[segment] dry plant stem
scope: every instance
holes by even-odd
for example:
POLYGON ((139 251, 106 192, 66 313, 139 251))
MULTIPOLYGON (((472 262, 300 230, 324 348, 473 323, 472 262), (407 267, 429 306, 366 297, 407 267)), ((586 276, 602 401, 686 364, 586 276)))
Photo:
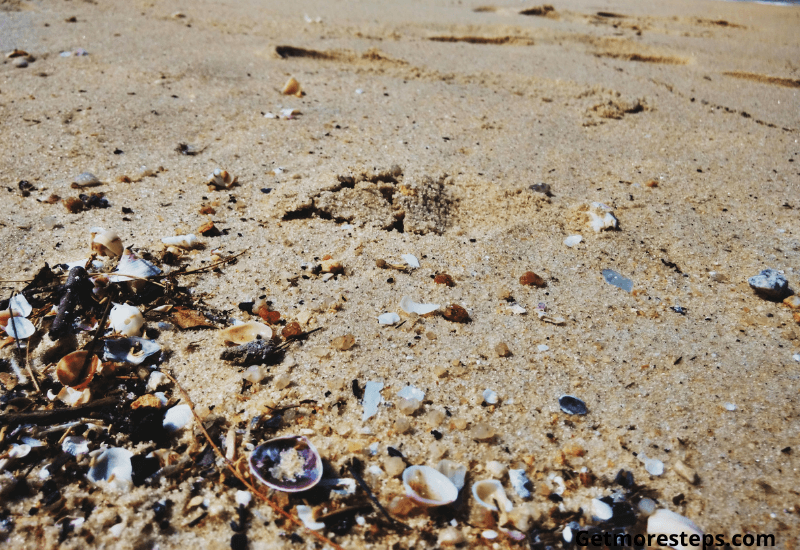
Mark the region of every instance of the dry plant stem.
POLYGON ((193 274, 202 272, 207 271, 216 267, 223 264, 228 263, 234 259, 246 253, 250 249, 248 248, 236 254, 235 254, 208 266, 206 266, 192 270, 185 271, 181 271, 158 276, 159 278, 174 277, 172 276, 193 274))
POLYGON ((227 467, 233 474, 240 481, 255 495, 270 506, 273 510, 281 515, 292 523, 304 529, 313 536, 322 542, 330 545, 336 550, 344 550, 341 546, 315 531, 306 529, 300 519, 290 514, 274 503, 266 496, 262 493, 237 470, 235 465, 226 457, 215 443, 205 428, 201 420, 196 414, 193 402, 188 394, 174 377, 166 371, 161 371, 173 382, 186 400, 197 423, 204 436, 219 457, 225 461, 227 467))
POLYGON ((83 418, 86 412, 92 410, 115 404, 120 400, 118 395, 106 397, 86 404, 74 407, 61 409, 38 410, 34 411, 0 414, 0 424, 6 425, 27 424, 35 424, 39 425, 56 423, 70 421, 68 420, 83 418))

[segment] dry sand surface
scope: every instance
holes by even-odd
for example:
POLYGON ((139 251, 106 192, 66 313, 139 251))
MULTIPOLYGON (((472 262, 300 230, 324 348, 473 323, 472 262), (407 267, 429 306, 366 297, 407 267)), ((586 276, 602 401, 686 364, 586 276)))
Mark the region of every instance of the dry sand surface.
MULTIPOLYGON (((166 352, 153 367, 172 374, 191 397, 214 438, 244 471, 251 446, 278 435, 307 434, 326 462, 325 478, 350 478, 354 458, 371 493, 410 529, 391 524, 372 505, 364 488, 346 496, 319 490, 289 496, 260 487, 274 504, 294 515, 297 505, 308 504, 316 517, 353 505, 359 521, 338 535, 332 520, 320 532, 327 544, 254 497, 233 548, 423 548, 463 536, 467 548, 560 546, 567 522, 608 527, 592 516, 592 499, 616 494, 636 507, 644 496, 690 519, 709 534, 774 533, 778 547, 796 548, 800 531, 800 327, 788 305, 757 296, 746 280, 767 267, 783 271, 791 289, 800 290, 800 7, 704 1, 564 0, 547 10, 513 1, 325 2, 54 0, 0 2, 0 50, 25 50, 34 60, 4 57, 0 70, 1 277, 9 282, 30 279, 44 266, 87 259, 94 225, 118 232, 123 244, 166 270, 198 269, 242 251, 237 261, 174 279, 215 325, 259 319, 236 306, 263 296, 282 319, 313 333, 291 345, 259 384, 243 383, 243 368, 219 358, 225 346, 214 328, 180 330, 168 314, 147 313, 147 332, 166 352), (455 505, 408 511, 389 446, 403 454, 405 464, 435 466, 443 457, 467 466, 467 484, 455 505), (472 498, 472 482, 500 478, 514 506, 513 518, 484 511, 472 498), (612 208, 619 229, 596 232, 587 224, 593 201, 612 208), (205 247, 166 256, 161 238, 195 232, 205 247), (383 383, 378 413, 365 421, 358 392, 370 381, 383 383), (524 499, 489 461, 526 472, 534 492, 524 499), (409 384, 425 393, 418 412, 404 416, 396 393, 409 384), (111 206, 70 213, 66 199, 101 192, 111 206), (410 316, 398 306, 402 297, 442 306, 433 316, 410 316), (220 167, 239 179, 230 189, 208 189, 209 174, 220 167), (588 415, 567 415, 558 406, 564 393, 584 400, 588 415), (481 538, 488 527, 523 531, 529 541, 481 538), (451 303, 465 308, 472 322, 454 323, 440 313, 451 303), (633 280, 632 293, 606 283, 604 268, 633 280), (86 170, 103 184, 83 191, 70 186, 86 170), (329 254, 344 272, 328 276, 315 268, 329 254), (648 474, 641 455, 664 462, 663 475, 648 474), (529 270, 540 275, 546 286, 524 286, 518 279, 529 270), (280 93, 290 75, 302 85, 301 97, 280 93), (633 472, 634 489, 613 482, 621 469, 633 472), (403 324, 379 325, 377 316, 397 312, 403 324), (420 267, 401 270, 404 253, 417 256, 420 267), (696 471, 695 484, 678 474, 679 462, 696 471), (334 339, 352 334, 355 346, 343 352, 334 339), (211 220, 222 234, 202 237, 200 227, 211 220), (278 427, 262 421, 291 405, 278 427), (453 287, 433 282, 443 272, 453 277, 453 287), (497 404, 484 403, 485 388, 497 392, 497 404), (583 236, 574 248, 563 243, 569 235, 583 236), (530 187, 548 183, 549 195, 530 187)), ((92 458, 85 455, 54 467, 46 487, 42 468, 58 459, 63 431, 47 434, 7 422, 0 432, 0 453, 29 436, 47 444, 4 466, 0 520, 7 548, 231 548, 239 483, 212 454, 195 422, 168 438, 159 460, 184 463, 123 491, 85 479, 92 458)), ((90 450, 117 445, 143 458, 157 446, 146 438, 134 444, 117 418, 144 389, 149 368, 107 368, 94 382, 91 400, 118 394, 119 406, 91 412, 69 434, 81 436, 92 416, 100 431, 89 437, 90 450)), ((13 343, 0 350, 3 413, 59 407, 12 375, 13 343)), ((29 362, 42 386, 57 393, 46 306, 32 315, 39 329, 30 342, 29 362)), ((186 399, 170 384, 161 388, 171 403, 186 399)), ((4 299, 26 284, 4 283, 4 299)), ((630 532, 643 532, 647 519, 641 514, 630 532)), ((92 333, 80 332, 76 345, 88 344, 92 333)))

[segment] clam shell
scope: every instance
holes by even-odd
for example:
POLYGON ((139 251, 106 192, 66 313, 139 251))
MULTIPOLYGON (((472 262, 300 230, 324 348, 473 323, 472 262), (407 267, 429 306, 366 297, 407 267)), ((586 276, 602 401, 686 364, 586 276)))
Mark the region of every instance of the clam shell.
POLYGON ((153 264, 143 259, 139 259, 127 249, 122 256, 115 271, 108 279, 112 282, 137 281, 138 279, 151 277, 160 274, 161 270, 153 264), (126 277, 128 275, 133 277, 126 277))
POLYGON ((9 301, 9 308, 15 317, 28 317, 32 311, 32 307, 23 294, 15 294, 9 301))
POLYGON ((92 233, 92 250, 101 256, 116 257, 121 256, 124 250, 121 239, 117 233, 113 231, 106 231, 99 228, 93 228, 92 233))
POLYGON ((285 492, 298 492, 308 490, 317 484, 322 479, 323 467, 321 458, 317 450, 308 438, 304 436, 296 436, 292 435, 272 439, 256 447, 249 459, 250 469, 254 476, 261 482, 274 489, 285 492))
POLYGON ((169 432, 173 433, 187 426, 193 420, 193 416, 190 405, 184 404, 179 404, 169 409, 166 413, 163 420, 163 427, 169 432))
POLYGON ((4 328, 7 334, 17 339, 26 339, 33 335, 36 331, 35 326, 27 319, 23 317, 9 317, 7 322, 4 328))
POLYGON ((56 372, 59 382, 65 386, 68 386, 80 392, 88 386, 100 364, 99 358, 94 354, 89 361, 85 361, 89 352, 85 350, 79 350, 68 354, 61 359, 57 365, 56 372), (83 371, 84 362, 88 363, 83 371))
MULTIPOLYGON (((703 538, 703 533, 697 525, 687 518, 678 514, 665 509, 659 509, 647 519, 647 533, 655 535, 661 534, 670 535, 680 535, 685 532, 688 536, 697 535, 703 538)), ((679 544, 672 547, 678 550, 684 550, 690 548, 679 544)))
POLYGON ((220 331, 220 336, 227 342, 231 342, 237 344, 245 344, 258 339, 267 340, 271 339, 273 335, 272 329, 268 326, 258 322, 253 321, 229 327, 220 331))
POLYGON ((407 313, 416 313, 420 315, 425 315, 434 312, 440 308, 440 304, 430 304, 416 303, 409 296, 405 296, 401 299, 400 304, 401 309, 407 313))
POLYGON ((111 447, 104 450, 95 460, 93 465, 87 474, 88 479, 94 483, 102 481, 107 481, 114 487, 119 490, 128 490, 132 484, 132 466, 131 462, 132 452, 122 448, 111 447))
POLYGON ((150 356, 158 352, 162 349, 155 341, 139 337, 131 337, 105 341, 104 360, 109 361, 138 365, 145 361, 150 356))
POLYGON ((426 466, 411 466, 403 472, 402 479, 406 494, 417 503, 431 507, 447 505, 457 500, 459 490, 456 486, 448 477, 432 467, 426 466))
POLYGON ((472 487, 472 493, 476 503, 492 511, 499 511, 498 505, 503 507, 505 512, 510 512, 513 506, 506 494, 501 482, 493 479, 488 479, 475 482, 472 487))
POLYGON ((109 315, 110 325, 113 330, 123 336, 140 336, 144 322, 144 318, 140 310, 136 307, 131 305, 115 303, 109 315))

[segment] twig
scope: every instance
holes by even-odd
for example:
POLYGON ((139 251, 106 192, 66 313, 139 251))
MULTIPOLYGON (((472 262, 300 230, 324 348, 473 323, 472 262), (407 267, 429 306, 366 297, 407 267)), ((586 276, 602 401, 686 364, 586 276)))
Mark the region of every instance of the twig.
POLYGON ((236 254, 235 254, 208 266, 186 271, 180 271, 171 273, 164 275, 160 275, 156 277, 160 278, 164 278, 171 277, 179 275, 185 275, 197 273, 209 270, 223 264, 228 263, 234 259, 246 253, 250 249, 248 248, 236 254))
POLYGON ((288 513, 262 493, 251 483, 245 479, 235 466, 222 452, 213 440, 195 411, 194 404, 189 395, 173 376, 165 371, 161 371, 172 381, 184 397, 198 425, 204 436, 217 455, 224 461, 227 467, 239 481, 240 481, 255 495, 270 506, 273 510, 281 515, 286 519, 299 527, 306 529, 309 533, 322 542, 330 545, 336 550, 344 550, 343 548, 323 535, 313 530, 307 529, 300 519, 288 513))
POLYGON ((110 396, 85 404, 69 408, 31 411, 25 412, 0 414, 0 424, 35 424, 40 425, 58 422, 65 422, 75 418, 82 418, 87 411, 101 408, 115 404, 119 401, 118 396, 110 396))

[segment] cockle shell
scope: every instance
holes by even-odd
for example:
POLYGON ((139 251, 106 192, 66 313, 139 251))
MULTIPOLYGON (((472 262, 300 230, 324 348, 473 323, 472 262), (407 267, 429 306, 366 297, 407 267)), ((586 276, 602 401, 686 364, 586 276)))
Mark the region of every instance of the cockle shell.
POLYGON ((322 479, 323 467, 321 458, 317 450, 308 438, 304 436, 298 436, 290 435, 269 440, 256 447, 249 459, 250 469, 254 476, 261 482, 274 489, 285 492, 298 492, 308 490, 317 484, 322 479))
POLYGON ((92 251, 101 256, 112 257, 118 257, 122 255, 123 251, 123 245, 121 239, 117 233, 113 231, 107 231, 98 227, 91 229, 92 237, 92 251))
POLYGON ((431 507, 442 506, 452 503, 457 499, 459 490, 453 482, 445 475, 439 471, 429 466, 411 466, 403 472, 402 479, 406 494, 417 503, 431 507))
MULTIPOLYGON (((678 514, 665 509, 659 509, 647 519, 647 533, 655 535, 663 534, 666 535, 680 535, 685 532, 688 536, 697 535, 702 539, 703 533, 697 525, 687 518, 678 514)), ((692 547, 679 544, 672 547, 678 550, 687 550, 692 547)))
POLYGON ((106 449, 94 459, 94 463, 87 474, 88 479, 94 483, 102 481, 106 481, 113 487, 120 491, 128 490, 132 484, 132 468, 131 457, 134 456, 132 452, 122 448, 111 447, 106 449))
POLYGON ((56 372, 59 382, 65 386, 68 386, 80 392, 88 386, 95 374, 100 364, 99 358, 94 354, 87 362, 88 351, 84 350, 79 350, 68 354, 61 359, 57 365, 56 372), (84 370, 84 363, 87 365, 84 370))
POLYGON ((425 315, 434 312, 440 308, 440 304, 430 304, 416 303, 409 296, 405 296, 401 299, 400 304, 401 309, 407 313, 416 313, 420 315, 425 315))
POLYGON ((140 336, 144 322, 144 318, 140 310, 135 306, 124 304, 114 304, 109 316, 110 325, 113 330, 123 336, 140 336))
POLYGON ((270 326, 254 321, 240 324, 229 327, 220 331, 220 336, 227 342, 231 342, 237 344, 245 344, 257 339, 268 340, 272 338, 273 332, 270 326))
POLYGON ((501 482, 493 479, 488 479, 475 482, 472 486, 472 493, 476 503, 492 511, 499 511, 497 506, 501 506, 505 512, 510 512, 513 506, 506 494, 501 482))
POLYGON ((209 177, 210 178, 209 185, 217 188, 228 189, 239 180, 237 178, 231 176, 227 171, 216 168, 209 177))

